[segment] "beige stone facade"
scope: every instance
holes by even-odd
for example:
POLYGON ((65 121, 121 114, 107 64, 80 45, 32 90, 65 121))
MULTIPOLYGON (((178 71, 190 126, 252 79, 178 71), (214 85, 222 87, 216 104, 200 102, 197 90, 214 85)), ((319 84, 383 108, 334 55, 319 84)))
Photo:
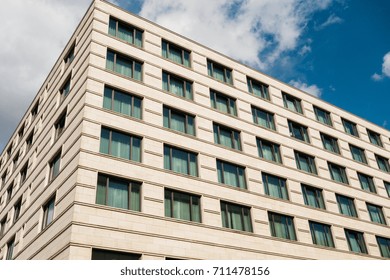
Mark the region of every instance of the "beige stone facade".
POLYGON ((301 91, 135 15, 129 13, 107 2, 96 0, 91 5, 0 156, 0 222, 0 259, 92 259, 92 252, 120 252, 144 259, 382 259, 390 245, 390 132, 365 120, 301 91), (142 103, 139 116, 128 116, 128 110, 134 111, 139 107, 108 109, 104 102, 106 88, 130 94, 142 103), (163 107, 193 120, 195 124, 178 122, 178 127, 194 127, 194 135, 166 127, 163 107), (118 178, 132 186, 127 192, 129 200, 118 202, 111 185, 118 178), (135 146, 116 148, 115 133, 141 141, 140 150, 135 146), (183 61, 189 56, 189 65, 163 55, 162 42, 168 42, 171 52, 180 50, 183 61), (248 92, 248 77, 269 93, 269 100, 248 92), (120 37, 109 33, 110 18, 133 33, 120 37), (175 79, 186 83, 191 88, 192 98, 177 96, 175 79), (173 199, 172 208, 167 206, 169 193, 185 194, 182 202, 173 199), (185 170, 176 164, 175 149, 181 150, 181 159, 190 166, 185 170), (217 108, 212 107, 210 92, 218 92, 217 108), (108 55, 115 53, 115 71, 110 70, 108 55), (164 88, 164 73, 169 75, 170 88, 164 88), (189 206, 189 196, 191 214, 173 207, 189 206), (98 195, 99 178, 107 184, 98 195), (180 212, 181 218, 170 217, 169 210, 180 212), (253 110, 258 112, 258 124, 254 123, 253 110), (139 47, 135 41, 140 33, 143 38, 139 47), (126 159, 127 148, 131 149, 131 159, 126 159), (211 66, 216 78, 209 76, 211 66), (106 139, 112 145, 105 150, 106 139), (140 192, 134 192, 134 186, 140 186, 140 192), (108 132, 111 138, 105 138, 104 131, 108 132))

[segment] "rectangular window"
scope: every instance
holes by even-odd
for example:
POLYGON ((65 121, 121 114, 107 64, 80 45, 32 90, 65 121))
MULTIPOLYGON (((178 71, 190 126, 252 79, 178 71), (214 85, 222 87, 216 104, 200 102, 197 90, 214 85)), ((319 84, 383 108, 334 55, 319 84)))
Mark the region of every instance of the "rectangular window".
POLYGON ((314 106, 313 106, 316 117, 317 120, 322 123, 329 126, 332 126, 332 121, 330 116, 330 112, 324 110, 318 107, 314 106))
POLYGON ((15 236, 13 236, 13 237, 7 244, 7 249, 6 260, 12 260, 13 258, 13 254, 15 242, 15 236))
POLYGON ((4 235, 5 231, 6 224, 6 220, 7 216, 5 216, 0 222, 0 238, 4 235))
POLYGON ((280 151, 280 145, 271 142, 258 138, 256 139, 257 143, 259 157, 268 160, 273 161, 278 163, 282 163, 282 161, 280 151))
POLYGON ((367 250, 364 239, 363 233, 351 230, 345 229, 345 232, 346 238, 348 242, 349 250, 353 252, 367 254, 367 250))
POLYGON ((226 184, 227 185, 244 189, 246 189, 245 168, 234 164, 229 163, 219 160, 217 160, 217 168, 218 182, 222 184, 226 184))
POLYGON ((360 184, 363 190, 368 191, 374 193, 376 193, 376 189, 374 184, 373 177, 369 176, 365 174, 357 172, 359 173, 357 173, 360 183, 360 184))
MULTIPOLYGON (((24 134, 24 130, 25 128, 23 123, 21 127, 21 129, 20 127, 18 134, 19 140, 19 142, 21 138, 22 138, 24 134)), ((1 159, 0 161, 1 163, 1 159)))
POLYGON ((105 250, 95 249, 93 247, 92 251, 92 255, 91 259, 94 260, 140 260, 142 255, 138 254, 116 251, 105 250))
POLYGON ((135 161, 141 162, 141 138, 106 128, 102 127, 101 132, 100 153, 108 154, 117 157, 135 161))
POLYGON ((262 175, 262 179, 265 190, 265 193, 270 196, 283 199, 288 200, 288 195, 286 183, 286 179, 268 174, 264 173, 262 175))
POLYGON ((5 185, 6 177, 6 173, 5 171, 1 178, 1 187, 2 189, 5 185))
POLYGON ((307 127, 292 121, 288 120, 288 124, 290 132, 290 136, 291 136, 299 140, 304 141, 308 143, 310 143, 307 127))
POLYGON ((369 139, 371 143, 378 146, 383 147, 382 140, 381 142, 380 134, 377 133, 368 129, 367 130, 367 134, 368 132, 369 139))
POLYGON ((354 199, 352 198, 337 194, 336 193, 336 198, 338 205, 339 211, 341 214, 353 217, 358 217, 354 203, 354 199))
POLYGON ((73 60, 75 55, 75 45, 72 45, 69 50, 67 54, 65 55, 64 62, 66 66, 70 64, 73 60))
POLYGON ((326 134, 320 133, 320 134, 324 149, 325 149, 334 153, 340 154, 340 152, 337 139, 326 134))
POLYGON ((328 162, 328 166, 332 181, 333 180, 341 183, 348 184, 348 181, 345 169, 345 167, 340 166, 333 163, 328 162))
POLYGON ((322 190, 314 187, 309 186, 302 184, 301 186, 305 205, 307 205, 316 208, 325 209, 325 205, 322 193, 322 190))
POLYGON ((176 63, 183 65, 187 67, 190 67, 190 52, 187 50, 183 49, 183 48, 165 40, 162 40, 162 56, 176 63))
POLYGON ((115 52, 110 50, 107 50, 107 55, 106 68, 119 74, 136 80, 141 81, 142 79, 142 63, 135 60, 134 59, 124 55, 115 52))
POLYGON ((303 171, 314 174, 318 174, 317 173, 314 156, 313 158, 312 156, 299 152, 300 151, 294 151, 297 168, 303 171))
POLYGON ((269 86, 265 84, 251 78, 247 77, 247 79, 248 91, 252 94, 261 98, 265 99, 270 100, 269 91, 269 86))
POLYGON ((243 206, 226 202, 221 201, 221 208, 222 226, 226 228, 250 232, 252 232, 252 228, 250 212, 250 208, 243 206))
POLYGON ((334 247, 334 244, 331 232, 331 227, 328 225, 315 222, 309 221, 309 225, 310 227, 313 244, 316 244, 322 246, 330 247, 334 247))
POLYGON ((43 216, 42 229, 46 228, 53 220, 54 216, 55 198, 55 196, 53 196, 43 207, 43 216))
POLYGON ((170 92, 178 96, 188 99, 192 100, 193 98, 192 86, 192 82, 177 76, 171 74, 167 72, 163 71, 162 76, 162 84, 163 90, 170 92))
POLYGON ((240 132, 224 126, 215 123, 213 124, 214 138, 214 143, 222 145, 233 149, 240 150, 241 150, 240 132))
POLYGON ((356 124, 352 122, 342 118, 342 122, 344 127, 345 132, 353 136, 359 137, 356 124))
POLYGON ((166 145, 164 145, 164 168, 176 172, 193 176, 198 176, 197 165, 197 154, 184 150, 176 148, 166 145))
POLYGON ((377 236, 376 237, 377 242, 381 253, 381 256, 385 258, 390 258, 390 240, 389 238, 385 238, 377 236))
POLYGON ((385 182, 384 180, 384 185, 388 195, 390 198, 390 183, 389 182, 385 182))
POLYGON ((58 139, 62 134, 64 130, 66 121, 66 110, 65 112, 61 114, 61 115, 56 122, 54 126, 55 128, 55 139, 58 139))
POLYGON ((71 76, 70 78, 69 76, 63 85, 60 90, 61 100, 62 100, 69 94, 71 87, 71 76))
POLYGON ((51 161, 49 164, 50 168, 49 182, 50 181, 51 181, 55 178, 56 178, 60 171, 60 170, 61 152, 60 150, 51 161))
POLYGON ((143 31, 117 19, 110 17, 108 33, 113 36, 125 41, 138 47, 142 47, 142 43, 143 31))
POLYGON ((31 122, 35 119, 38 113, 39 106, 39 102, 37 102, 34 106, 31 111, 31 122))
POLYGON ((382 207, 373 204, 367 203, 367 207, 370 217, 371 221, 375 223, 378 223, 386 225, 386 223, 385 218, 383 214, 382 207))
POLYGON ((165 192, 165 216, 190 221, 201 222, 200 207, 200 197, 195 195, 190 194, 166 189, 165 192))
POLYGON ((227 83, 232 85, 233 84, 232 75, 232 70, 224 66, 210 60, 207 60, 208 74, 209 76, 214 78, 222 82, 227 83))
POLYGON ((19 156, 17 153, 13 160, 13 170, 14 172, 19 162, 19 156))
POLYGON ((33 133, 32 131, 26 140, 26 152, 29 151, 32 145, 33 141, 33 133))
POLYGON ((301 104, 301 100, 288 94, 284 93, 282 93, 284 103, 284 107, 288 109, 301 114, 303 113, 301 104))
POLYGON ((10 200, 12 196, 13 189, 13 185, 9 186, 11 187, 8 187, 6 195, 6 203, 7 205, 10 200))
POLYGON ((103 108, 105 108, 125 115, 141 119, 141 111, 142 99, 133 95, 112 88, 105 85, 103 103, 103 108))
POLYGON ((350 146, 349 144, 350 149, 353 159, 362 163, 367 164, 367 160, 363 149, 360 148, 350 144, 350 146))
POLYGON ((141 183, 126 180, 110 176, 99 174, 98 177, 97 189, 96 198, 96 203, 101 205, 105 205, 117 208, 127 209, 137 211, 141 211, 140 204, 140 199, 141 183))
POLYGON ((376 159, 379 169, 385 172, 390 172, 389 160, 388 159, 381 156, 375 154, 376 159))
POLYGON ((293 218, 289 216, 268 212, 268 218, 270 226, 271 234, 272 236, 291 240, 296 240, 296 236, 294 227, 293 218))
POLYGON ((254 123, 266 128, 274 130, 276 130, 275 125, 274 118, 274 114, 269 112, 252 106, 252 111, 253 121, 254 123))
POLYGON ((20 199, 15 203, 14 208, 14 213, 13 220, 13 224, 19 219, 21 210, 22 200, 20 199))
POLYGON ((234 99, 228 96, 210 89, 210 97, 211 105, 213 108, 218 110, 224 113, 230 114, 236 116, 237 116, 236 103, 236 99, 234 99))
POLYGON ((181 111, 164 106, 163 109, 163 123, 164 127, 172 129, 181 132, 192 135, 195 135, 195 125, 194 116, 192 116, 188 114, 181 111))

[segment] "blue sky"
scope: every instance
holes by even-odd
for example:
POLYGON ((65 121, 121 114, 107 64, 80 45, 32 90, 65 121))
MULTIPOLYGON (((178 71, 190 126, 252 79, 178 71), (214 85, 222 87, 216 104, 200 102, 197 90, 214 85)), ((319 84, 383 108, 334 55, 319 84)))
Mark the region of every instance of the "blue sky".
MULTIPOLYGON (((390 17, 390 0, 357 1, 353 0, 172 0, 109 0, 124 8, 244 63, 276 78, 317 96, 326 101, 387 129, 390 127, 390 17)), ((0 102, 0 152, 8 141, 65 45, 90 4, 90 0, 65 0, 47 1, 3 0, 0 12, 0 62, 0 97, 8 102, 0 102)))

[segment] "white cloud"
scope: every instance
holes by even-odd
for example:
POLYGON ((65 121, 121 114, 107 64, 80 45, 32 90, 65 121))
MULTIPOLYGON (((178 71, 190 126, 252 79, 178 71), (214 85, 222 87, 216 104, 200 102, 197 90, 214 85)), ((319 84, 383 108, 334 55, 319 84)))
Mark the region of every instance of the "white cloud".
MULTIPOLYGON (((236 0, 232 1, 220 0, 145 0, 140 14, 145 17, 159 24, 195 40, 220 52, 257 68, 266 69, 270 67, 287 52, 295 50, 300 46, 299 41, 307 23, 314 12, 329 7, 331 0, 321 1, 282 0, 278 1, 270 0, 236 0)), ((300 51, 308 52, 307 46, 300 51)))
POLYGON ((309 85, 299 80, 292 80, 288 83, 291 85, 297 88, 314 96, 319 97, 321 96, 322 92, 322 91, 317 85, 313 84, 314 85, 309 85))
POLYGON ((376 81, 382 80, 382 79, 386 77, 390 77, 390 52, 389 52, 385 54, 383 58, 382 68, 382 72, 381 74, 375 73, 371 76, 372 79, 376 81))
POLYGON ((327 19, 326 21, 321 24, 321 25, 317 27, 317 30, 323 29, 331 25, 343 23, 343 19, 333 14, 331 14, 327 19))

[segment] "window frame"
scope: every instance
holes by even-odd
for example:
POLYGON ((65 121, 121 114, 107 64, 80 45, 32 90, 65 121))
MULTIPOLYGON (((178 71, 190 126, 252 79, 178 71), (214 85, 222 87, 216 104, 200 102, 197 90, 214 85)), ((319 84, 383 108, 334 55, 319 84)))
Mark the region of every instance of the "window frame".
POLYGON ((13 221, 12 224, 15 224, 18 220, 20 218, 22 205, 22 200, 23 199, 19 198, 16 203, 15 203, 13 207, 14 209, 13 221))
POLYGON ((2 238, 3 237, 5 233, 5 229, 7 220, 7 214, 3 217, 4 218, 0 220, 0 238, 2 238))
POLYGON ((62 85, 60 89, 60 101, 62 102, 69 94, 71 90, 71 76, 69 75, 66 79, 62 85))
POLYGON ((193 136, 196 136, 196 125, 195 121, 196 117, 195 116, 181 110, 176 109, 169 106, 163 105, 163 126, 166 128, 182 133, 193 136), (180 115, 185 118, 184 123, 184 132, 174 128, 173 129, 171 124, 172 120, 172 113, 178 115, 180 115), (193 127, 193 132, 192 134, 189 128, 190 126, 189 124, 191 119, 192 119, 193 127), (167 123, 166 125, 165 118, 167 118, 167 123), (168 113, 168 115, 165 114, 168 113))
POLYGON ((143 62, 140 61, 130 56, 126 55, 114 50, 108 48, 107 50, 106 59, 106 65, 105 69, 109 71, 111 71, 122 77, 129 78, 133 80, 142 82, 143 80, 143 62), (126 75, 121 73, 117 71, 117 63, 118 59, 128 63, 131 64, 131 76, 126 75), (111 70, 108 66, 109 56, 113 54, 113 62, 112 60, 113 66, 111 70), (140 70, 139 75, 140 73, 140 79, 135 78, 136 69, 137 64, 139 66, 140 70))
POLYGON ((252 115, 254 124, 255 124, 263 128, 269 129, 275 131, 276 131, 275 121, 274 117, 274 113, 272 113, 266 110, 264 110, 254 106, 251 106, 252 115), (265 115, 266 117, 266 126, 261 125, 259 121, 258 112, 265 115))
POLYGON ((311 186, 301 183, 302 194, 303 196, 305 205, 308 206, 315 208, 320 209, 326 210, 325 201, 323 197, 323 190, 319 188, 311 186), (315 200, 315 206, 314 204, 313 206, 308 198, 308 191, 311 191, 315 200))
POLYGON ((308 131, 308 127, 294 121, 288 120, 287 119, 288 123, 289 131, 290 137, 291 137, 300 141, 311 144, 310 143, 310 139, 308 131), (303 139, 299 138, 295 133, 295 130, 299 130, 301 135, 302 135, 303 139))
POLYGON ((383 147, 383 142, 382 142, 380 134, 369 129, 367 129, 367 133, 369 138, 370 143, 377 146, 382 147, 383 147))
POLYGON ((332 127, 333 125, 331 117, 331 113, 330 112, 323 109, 319 107, 313 105, 314 113, 315 111, 316 120, 325 125, 332 127), (325 121, 322 121, 320 117, 318 116, 320 116, 319 112, 324 115, 325 119, 325 121))
POLYGON ((221 211, 222 227, 231 229, 236 230, 248 232, 253 232, 253 228, 251 214, 251 208, 247 206, 242 205, 221 200, 220 203, 221 211), (230 214, 230 219, 229 217, 229 213, 231 213, 232 209, 229 209, 229 205, 231 207, 240 207, 241 212, 240 217, 241 223, 244 229, 234 228, 233 222, 230 214), (248 219, 248 228, 246 228, 245 218, 247 215, 248 219), (224 221, 222 212, 225 211, 226 215, 225 221, 224 221))
POLYGON ((5 259, 6 260, 12 260, 13 258, 14 251, 15 247, 15 234, 7 243, 7 253, 5 259))
POLYGON ((284 239, 297 241, 297 238, 294 222, 294 217, 287 215, 277 213, 268 211, 268 220, 270 228, 271 236, 284 239), (276 217, 280 219, 280 223, 283 224, 285 236, 278 236, 278 235, 275 228, 275 221, 276 217), (290 224, 292 231, 288 230, 289 224, 290 224), (282 220, 284 219, 285 221, 282 220))
POLYGON ((290 94, 283 92, 282 93, 283 103, 285 108, 289 110, 303 115, 303 109, 301 101, 303 101, 302 100, 290 94), (290 103, 292 103, 294 109, 292 109, 287 105, 290 103))
POLYGON ((66 54, 64 58, 64 63, 65 67, 66 67, 71 64, 75 57, 75 43, 73 43, 66 54))
POLYGON ((371 222, 378 224, 387 225, 385 215, 384 217, 383 208, 384 207, 380 206, 370 203, 366 202, 367 209, 370 217, 371 222), (370 210, 370 206, 371 207, 375 208, 378 214, 379 220, 380 221, 374 221, 373 216, 370 210))
POLYGON ((280 148, 280 145, 270 141, 262 139, 263 138, 256 137, 256 141, 258 153, 258 156, 263 159, 267 160, 281 164, 283 164, 282 159, 280 148), (272 154, 272 159, 267 159, 269 158, 264 157, 263 146, 269 146, 272 154))
POLYGON ((357 146, 350 144, 349 145, 350 150, 352 157, 352 159, 356 161, 364 164, 368 164, 367 159, 365 154, 364 149, 361 148, 357 146), (353 153, 355 152, 359 153, 357 154, 353 153), (360 156, 361 160, 359 158, 360 156))
POLYGON ((124 21, 111 16, 110 16, 108 24, 108 34, 122 41, 132 45, 139 48, 142 48, 144 44, 143 39, 144 41, 144 30, 143 30, 132 25, 124 21), (129 41, 121 38, 118 35, 119 25, 120 25, 132 32, 132 42, 129 41), (137 33, 140 34, 141 38, 140 43, 142 45, 137 45, 136 42, 136 38, 138 38, 137 33), (115 23, 115 34, 112 34, 111 31, 112 23, 115 23))
POLYGON ((179 191, 167 188, 165 188, 164 191, 164 213, 165 217, 174 218, 174 219, 183 220, 194 222, 202 223, 201 206, 201 196, 192 194, 190 193, 179 191), (174 217, 175 198, 175 194, 179 194, 188 196, 189 198, 189 209, 190 213, 189 214, 190 218, 189 220, 182 218, 174 217), (198 215, 200 220, 196 220, 194 216, 193 209, 194 199, 198 199, 199 211, 198 215), (165 206, 166 206, 166 202, 168 195, 169 197, 170 203, 169 216, 166 215, 167 213, 165 206))
POLYGON ((336 200, 338 205, 339 213, 346 216, 358 218, 358 212, 357 212, 354 200, 356 200, 354 198, 339 194, 336 193, 335 196, 336 196, 336 200), (343 211, 342 205, 345 205, 349 208, 347 209, 349 213, 343 211), (344 200, 345 203, 346 201, 346 204, 342 202, 344 200))
POLYGON ((34 131, 32 131, 29 135, 26 140, 26 152, 30 150, 32 146, 34 138, 34 131))
POLYGON ((164 144, 164 168, 165 170, 169 170, 178 174, 182 174, 190 176, 197 177, 199 176, 198 159, 198 154, 187 150, 185 149, 179 148, 166 144, 164 144), (176 150, 187 153, 187 172, 185 173, 173 170, 173 150, 176 150), (195 163, 196 171, 195 169, 195 174, 191 174, 191 158, 192 156, 195 160, 194 165, 195 163), (165 166, 165 161, 166 151, 169 150, 169 167, 165 166))
POLYGON ((214 143, 221 146, 240 151, 242 151, 241 136, 241 132, 230 127, 213 122, 213 129, 214 143), (224 130, 225 132, 229 132, 232 145, 233 146, 228 146, 223 144, 221 141, 221 130, 224 130))
POLYGON ((56 140, 61 136, 65 129, 66 125, 67 114, 67 110, 63 111, 56 121, 54 125, 55 131, 55 135, 54 139, 56 140))
POLYGON ((162 88, 163 90, 172 94, 178 97, 180 97, 189 100, 193 100, 194 96, 193 89, 193 81, 183 78, 175 74, 173 74, 167 71, 162 70, 162 88), (178 81, 182 82, 183 86, 182 85, 184 97, 176 93, 172 90, 171 81, 172 78, 177 80, 178 81), (166 87, 165 85, 166 82, 166 87))
POLYGON ((352 252, 364 254, 368 254, 367 247, 365 243, 364 234, 365 233, 353 230, 348 229, 344 229, 345 234, 349 249, 352 252), (357 251, 353 250, 351 243, 350 238, 351 235, 355 235, 355 238, 359 247, 359 251, 357 251))
POLYGON ((334 137, 330 136, 327 134, 320 132, 320 136, 322 141, 323 147, 326 150, 333 153, 341 155, 340 150, 338 143, 338 139, 334 137), (326 144, 327 143, 329 143, 333 150, 327 149, 326 144))
POLYGON ((312 239, 314 245, 325 247, 335 248, 335 244, 333 238, 332 232, 331 225, 326 224, 312 221, 309 221, 309 226, 312 239), (320 244, 315 235, 315 230, 314 226, 317 225, 322 227, 321 232, 322 230, 322 234, 326 235, 325 242, 325 244, 320 244))
POLYGON ((56 195, 54 195, 56 194, 52 195, 42 207, 43 211, 43 215, 42 220, 41 230, 45 229, 47 227, 53 222, 54 218, 55 205, 56 195), (50 215, 50 208, 52 205, 52 210, 51 219, 49 219, 50 215))
POLYGON ((269 87, 270 86, 266 84, 250 77, 248 75, 247 78, 248 92, 252 94, 253 95, 266 100, 270 100, 269 87), (255 86, 259 87, 260 96, 253 91, 253 89, 255 86))
POLYGON ((328 161, 328 167, 331 179, 336 182, 345 184, 349 185, 349 182, 348 177, 346 171, 346 167, 328 161), (332 171, 333 169, 333 168, 338 168, 336 169, 340 170, 340 176, 342 177, 342 181, 340 181, 336 180, 334 175, 332 171), (330 167, 334 167, 332 168, 330 167))
POLYGON ((138 96, 131 93, 126 92, 107 85, 106 84, 104 88, 103 101, 103 108, 126 116, 142 120, 142 110, 143 98, 138 96), (115 96, 119 94, 128 95, 131 99, 131 104, 129 104, 131 109, 131 114, 126 114, 120 111, 115 110, 115 99, 116 101, 115 96), (136 106, 135 103, 138 102, 139 100, 140 106, 139 110, 140 112, 140 117, 136 116, 135 111, 136 106), (107 104, 104 102, 105 98, 109 99, 111 100, 109 108, 105 106, 107 104), (110 96, 108 98, 108 94, 109 92, 110 96))
POLYGON ((386 158, 382 156, 375 154, 375 156, 379 170, 390 173, 390 168, 389 159, 386 158), (381 164, 380 165, 380 160, 383 163, 381 164))
POLYGON ((233 70, 221 64, 209 59, 207 59, 207 68, 208 76, 218 81, 222 82, 226 84, 233 85, 233 70), (214 73, 215 72, 214 68, 219 68, 220 71, 223 72, 223 80, 217 78, 214 73))
POLYGON ((382 257, 386 258, 390 258, 390 238, 388 238, 380 236, 375 236, 376 238, 377 243, 382 257), (381 244, 382 242, 385 243, 386 241, 387 245, 387 249, 386 251, 382 248, 381 244))
POLYGON ((375 185, 372 177, 366 174, 359 172, 357 172, 358 177, 360 185, 362 190, 367 191, 373 193, 377 193, 375 185), (363 184, 362 179, 366 180, 366 181, 369 187, 369 189, 366 189, 363 184))
POLYGON ((217 171, 218 183, 230 186, 241 189, 247 189, 247 187, 245 167, 218 159, 216 161, 217 171), (224 174, 225 169, 225 165, 229 165, 237 170, 236 171, 234 175, 235 175, 238 185, 236 185, 228 184, 225 179, 225 172, 224 174), (243 185, 241 186, 240 174, 242 174, 243 180, 243 185))
POLYGON ((317 175, 317 170, 315 162, 315 157, 299 151, 295 150, 294 151, 295 158, 297 169, 312 174, 317 175), (301 160, 304 160, 306 163, 309 169, 310 170, 305 170, 301 165, 301 160))
POLYGON ((289 195, 287 185, 287 180, 284 178, 274 175, 267 173, 262 172, 262 180, 265 194, 268 196, 285 200, 289 200, 289 195), (278 196, 274 196, 270 194, 269 179, 269 177, 273 177, 278 180, 278 185, 276 186, 277 188, 278 196), (285 196, 283 195, 285 192, 285 196), (283 190, 284 188, 284 192, 283 190))
POLYGON ((62 150, 60 150, 53 156, 49 162, 49 182, 53 181, 59 174, 61 171, 61 164, 62 154, 62 150), (57 163, 58 161, 58 170, 56 171, 55 167, 57 163))
POLYGON ((191 51, 169 41, 164 39, 162 39, 161 47, 162 51, 162 57, 163 57, 175 63, 177 63, 186 67, 191 68, 191 51), (171 48, 175 49, 179 52, 181 52, 181 62, 179 63, 174 60, 170 57, 172 55, 170 51, 171 51, 171 48), (188 64, 187 66, 185 62, 186 60, 186 55, 188 58, 188 64), (168 55, 164 55, 164 47, 166 50, 166 54, 168 55))
POLYGON ((236 116, 237 116, 237 112, 236 99, 230 96, 214 90, 212 89, 210 89, 210 99, 211 107, 218 111, 229 115, 236 116), (222 99, 225 101, 227 109, 227 113, 222 110, 218 109, 217 101, 218 99, 222 99), (233 110, 232 108, 233 106, 233 110))
POLYGON ((359 134, 357 128, 357 124, 353 122, 343 118, 341 118, 345 133, 352 136, 359 137, 359 134), (348 126, 348 130, 347 128, 348 126))
POLYGON ((386 190, 389 197, 390 199, 390 182, 382 181, 384 182, 384 186, 386 190))

